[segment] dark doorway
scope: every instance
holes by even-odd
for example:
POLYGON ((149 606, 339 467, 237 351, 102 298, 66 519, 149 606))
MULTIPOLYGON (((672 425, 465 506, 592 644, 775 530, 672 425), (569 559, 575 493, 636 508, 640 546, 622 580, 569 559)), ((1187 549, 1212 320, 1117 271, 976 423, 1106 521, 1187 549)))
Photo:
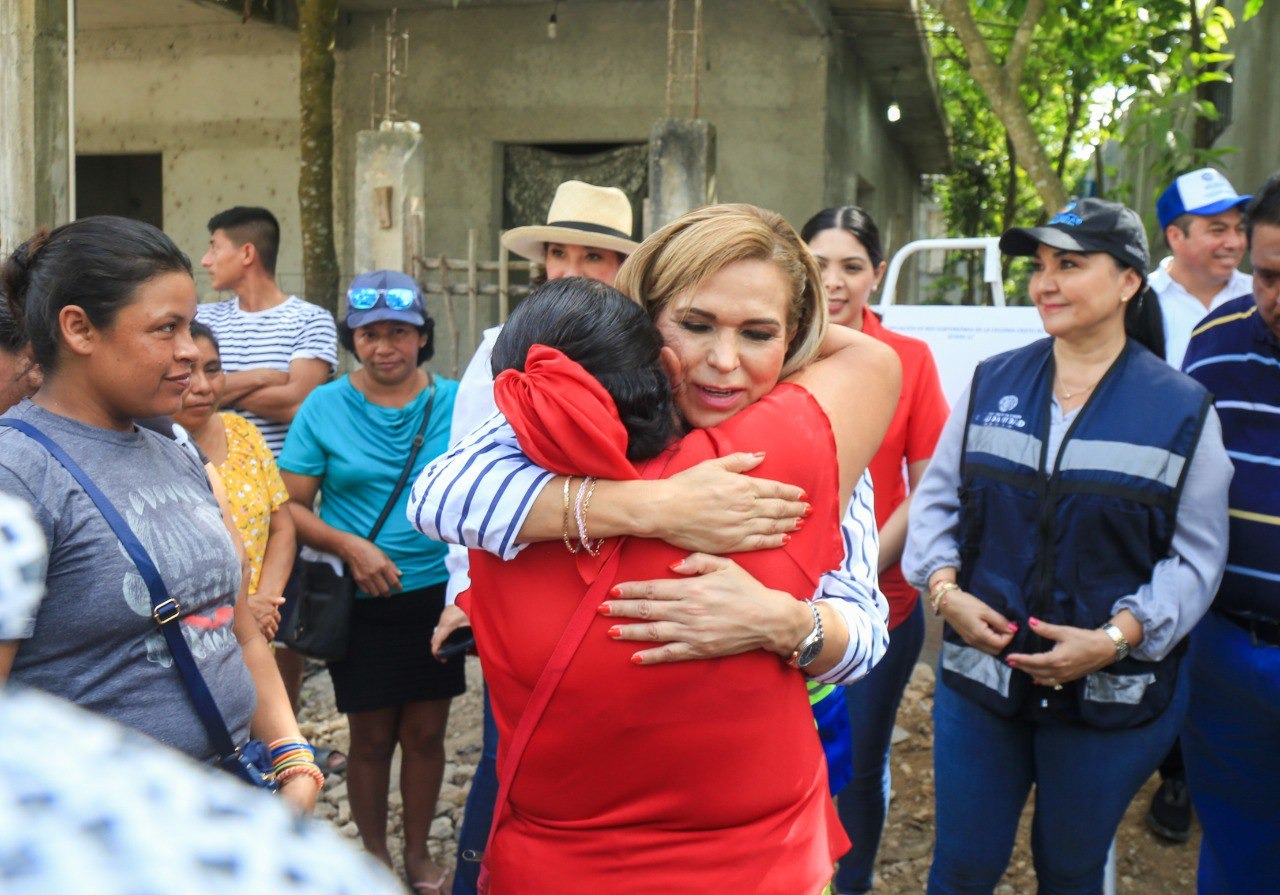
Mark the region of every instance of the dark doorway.
POLYGON ((163 229, 162 154, 76 155, 76 217, 109 214, 141 220, 163 229))

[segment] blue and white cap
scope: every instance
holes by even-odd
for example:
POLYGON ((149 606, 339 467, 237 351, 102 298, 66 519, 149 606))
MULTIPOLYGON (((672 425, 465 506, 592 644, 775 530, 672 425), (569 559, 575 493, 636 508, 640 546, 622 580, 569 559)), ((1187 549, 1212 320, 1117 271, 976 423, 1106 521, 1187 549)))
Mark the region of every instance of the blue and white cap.
POLYGON ((1157 201, 1157 212, 1160 225, 1163 229, 1177 218, 1185 214, 1201 216, 1212 216, 1244 204, 1251 199, 1251 195, 1238 195, 1232 185, 1221 172, 1211 168, 1203 168, 1180 175, 1164 192, 1157 201))

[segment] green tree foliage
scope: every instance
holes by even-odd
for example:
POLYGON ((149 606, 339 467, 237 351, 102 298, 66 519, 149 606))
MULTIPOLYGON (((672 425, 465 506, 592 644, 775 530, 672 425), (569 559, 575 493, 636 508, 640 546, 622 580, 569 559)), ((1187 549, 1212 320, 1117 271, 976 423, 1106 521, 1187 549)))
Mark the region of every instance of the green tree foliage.
MULTIPOLYGON (((1130 0, 930 0, 924 19, 931 38, 944 107, 953 128, 955 171, 938 180, 936 191, 952 232, 961 235, 999 232, 1010 226, 1032 224, 1062 205, 1087 172, 1091 145, 1116 137, 1131 147, 1150 147, 1159 170, 1179 171, 1221 153, 1210 148, 1216 111, 1211 100, 1212 84, 1229 78, 1227 38, 1235 22, 1219 0, 1151 0, 1141 5, 1130 0)), ((1262 0, 1247 0, 1244 16, 1256 14, 1262 0)))

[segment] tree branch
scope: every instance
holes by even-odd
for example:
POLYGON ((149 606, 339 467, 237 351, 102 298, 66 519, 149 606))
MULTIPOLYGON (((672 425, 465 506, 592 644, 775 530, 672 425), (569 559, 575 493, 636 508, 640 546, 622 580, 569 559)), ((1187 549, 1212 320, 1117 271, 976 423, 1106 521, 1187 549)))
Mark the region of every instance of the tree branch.
POLYGON ((1013 36, 1004 67, 1006 76, 1011 84, 1019 84, 1022 79, 1028 54, 1032 44, 1032 39, 1036 26, 1045 11, 1045 0, 1028 0, 1025 10, 1013 36))

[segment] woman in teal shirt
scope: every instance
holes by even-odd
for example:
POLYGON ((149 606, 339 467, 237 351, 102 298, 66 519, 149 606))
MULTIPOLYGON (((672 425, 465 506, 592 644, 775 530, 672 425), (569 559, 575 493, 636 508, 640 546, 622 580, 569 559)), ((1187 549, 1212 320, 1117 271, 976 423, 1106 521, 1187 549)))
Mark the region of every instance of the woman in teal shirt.
POLYGON ((338 556, 351 569, 358 589, 347 658, 329 665, 338 708, 349 716, 350 736, 348 792, 352 813, 366 850, 390 866, 386 827, 391 761, 397 743, 402 747, 401 795, 403 800, 406 874, 416 891, 438 892, 446 874, 432 862, 426 843, 444 771, 444 736, 451 699, 465 691, 464 664, 435 662, 428 646, 443 607, 446 580, 445 545, 423 539, 409 524, 405 512, 409 489, 404 487, 373 542, 367 538, 399 479, 425 415, 429 417, 409 481, 446 449, 457 383, 436 377, 419 367, 433 354, 433 321, 426 313, 420 289, 412 277, 390 270, 356 276, 348 293, 348 312, 339 338, 361 363, 359 369, 315 390, 298 409, 279 460, 302 544, 338 556), (323 491, 318 514, 309 509, 323 491))

